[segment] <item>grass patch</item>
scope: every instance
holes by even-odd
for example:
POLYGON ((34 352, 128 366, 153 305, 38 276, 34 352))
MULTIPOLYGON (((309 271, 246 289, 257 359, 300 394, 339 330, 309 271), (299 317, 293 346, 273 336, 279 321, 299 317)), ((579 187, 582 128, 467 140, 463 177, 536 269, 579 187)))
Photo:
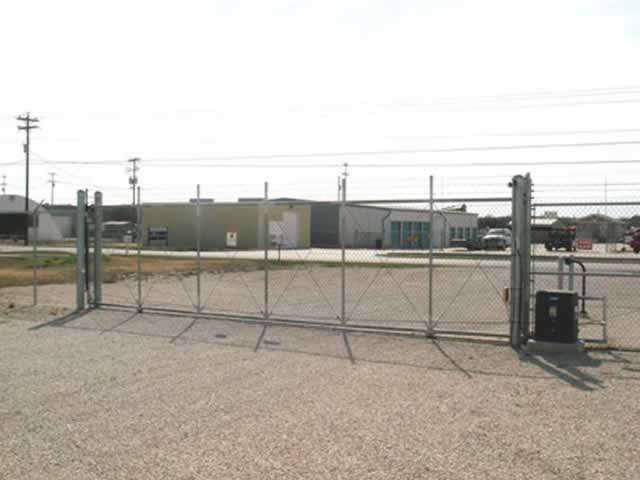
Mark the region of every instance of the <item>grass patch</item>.
MULTIPOLYGON (((37 272, 39 284, 51 284, 72 283, 76 282, 76 255, 43 254, 38 257, 38 267, 37 272)), ((157 275, 194 275, 197 271, 197 259, 161 256, 142 256, 141 261, 141 268, 144 276, 157 275)), ((27 286, 32 285, 32 258, 30 254, 23 255, 0 256, 0 287, 27 286)), ((117 282, 137 273, 137 258, 132 255, 103 255, 103 282, 108 283, 117 282)), ((248 259, 208 258, 201 260, 202 272, 216 274, 241 271, 245 272, 263 270, 263 261, 248 259)), ((299 268, 303 267, 340 268, 342 264, 338 261, 328 261, 306 262, 294 260, 270 261, 269 265, 272 270, 299 268)), ((382 264, 365 262, 349 262, 345 265, 349 268, 380 268, 382 264)), ((415 264, 389 262, 384 264, 384 268, 416 268, 415 264)), ((90 276, 94 266, 90 265, 90 276)))
MULTIPOLYGON (((51 284, 72 283, 76 282, 76 256, 60 254, 42 254, 38 257, 37 272, 38 284, 51 284)), ((0 256, 0 287, 23 286, 31 286, 33 275, 32 258, 30 254, 23 255, 0 256)), ((143 256, 141 262, 143 275, 173 275, 179 273, 183 275, 194 274, 197 270, 197 264, 196 259, 184 258, 169 258, 161 256, 143 256)), ((103 281, 107 283, 120 280, 137 272, 137 260, 135 256, 112 255, 104 255, 103 260, 103 281)), ((254 260, 203 259, 201 264, 203 272, 218 273, 229 271, 249 271, 262 269, 261 262, 254 260)), ((90 264, 90 275, 94 269, 90 264)))

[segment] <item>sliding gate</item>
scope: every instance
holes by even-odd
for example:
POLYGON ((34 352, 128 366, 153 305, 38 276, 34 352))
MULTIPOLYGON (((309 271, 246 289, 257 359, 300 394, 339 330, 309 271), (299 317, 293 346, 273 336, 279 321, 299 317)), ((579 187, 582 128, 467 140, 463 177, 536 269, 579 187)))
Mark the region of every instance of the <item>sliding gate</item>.
POLYGON ((342 180, 342 198, 334 202, 313 202, 294 200, 268 200, 265 184, 265 200, 235 204, 202 204, 196 189, 196 200, 191 204, 158 206, 141 204, 140 199, 121 220, 106 217, 100 193, 95 194, 95 273, 92 277, 91 302, 94 307, 131 307, 140 312, 162 312, 275 324, 289 324, 343 330, 402 332, 433 336, 441 334, 511 338, 516 345, 524 341, 524 296, 518 293, 529 286, 523 282, 524 265, 528 265, 528 249, 523 247, 524 228, 518 229, 514 208, 529 212, 523 177, 514 177, 514 185, 505 186, 505 196, 493 198, 435 198, 431 189, 429 198, 392 200, 384 199, 346 200, 346 179, 342 180))

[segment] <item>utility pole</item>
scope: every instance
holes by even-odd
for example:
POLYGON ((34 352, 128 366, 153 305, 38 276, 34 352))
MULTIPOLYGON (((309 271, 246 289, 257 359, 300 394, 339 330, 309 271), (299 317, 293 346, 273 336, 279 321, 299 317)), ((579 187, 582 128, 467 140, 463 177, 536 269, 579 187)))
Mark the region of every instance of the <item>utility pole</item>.
POLYGON ((138 182, 137 171, 138 173, 139 168, 137 164, 140 160, 140 158, 133 158, 128 160, 132 165, 131 170, 131 175, 129 178, 129 184, 131 185, 133 197, 133 205, 136 206, 136 189, 138 182))
POLYGON ((26 179, 25 202, 25 210, 28 214, 29 208, 29 172, 30 150, 30 131, 39 127, 33 124, 39 123, 39 119, 30 116, 30 112, 26 114, 16 117, 19 122, 23 123, 17 127, 20 130, 26 130, 26 142, 24 145, 24 150, 26 158, 26 179))
POLYGON ((2 194, 5 194, 6 192, 6 187, 7 185, 6 180, 6 176, 4 173, 2 176, 2 181, 1 185, 2 189, 2 194))
POLYGON ((346 162, 342 165, 344 166, 343 177, 345 178, 349 175, 348 172, 348 162, 346 162))
POLYGON ((53 206, 54 204, 54 197, 55 181, 55 177, 56 173, 49 173, 50 178, 49 182, 51 185, 51 201, 50 205, 53 206))
MULTIPOLYGON (((24 149, 26 160, 25 194, 25 212, 29 214, 29 172, 30 150, 30 131, 39 127, 35 124, 39 122, 39 119, 30 116, 29 111, 27 114, 16 117, 19 122, 23 123, 17 126, 19 130, 25 130, 26 134, 26 142, 24 145, 24 149)), ((25 245, 29 245, 28 232, 25 236, 25 245)))

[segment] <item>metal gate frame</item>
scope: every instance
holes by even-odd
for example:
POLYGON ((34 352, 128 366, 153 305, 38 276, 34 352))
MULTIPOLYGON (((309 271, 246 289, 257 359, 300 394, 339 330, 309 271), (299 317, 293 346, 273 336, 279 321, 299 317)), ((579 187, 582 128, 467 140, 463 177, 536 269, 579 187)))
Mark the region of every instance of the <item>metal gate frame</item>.
MULTIPOLYGON (((347 177, 341 178, 341 191, 339 220, 342 224, 340 239, 341 260, 340 311, 338 322, 330 323, 298 318, 281 318, 273 315, 269 308, 269 215, 270 205, 299 203, 309 205, 309 201, 281 201, 268 199, 268 186, 266 182, 264 200, 258 202, 262 214, 264 251, 263 261, 264 271, 264 308, 260 315, 228 314, 220 312, 203 312, 201 301, 200 221, 196 221, 197 237, 197 302, 193 310, 153 307, 144 307, 141 289, 142 224, 142 208, 139 186, 137 200, 137 297, 135 305, 103 303, 102 280, 102 212, 103 198, 101 192, 95 192, 93 214, 94 224, 94 268, 92 296, 89 300, 89 307, 94 308, 114 307, 135 309, 138 313, 147 312, 185 315, 195 318, 203 318, 254 323, 263 326, 256 345, 258 351, 269 326, 276 325, 323 329, 341 332, 348 355, 353 360, 347 333, 360 332, 421 335, 429 339, 443 335, 481 338, 509 338, 512 346, 518 348, 526 341, 529 323, 529 297, 522 292, 529 292, 529 232, 531 193, 531 178, 527 175, 514 177, 509 185, 513 191, 511 197, 488 198, 434 198, 433 177, 429 181, 429 198, 392 200, 386 199, 347 200, 347 177), (435 327, 433 312, 433 287, 434 203, 461 203, 465 202, 508 202, 512 204, 513 246, 510 261, 511 290, 509 316, 510 329, 504 335, 479 331, 459 331, 452 329, 442 330, 435 327), (429 253, 427 268, 428 279, 427 286, 428 309, 424 327, 412 327, 377 325, 348 321, 345 304, 347 285, 346 273, 347 263, 344 233, 345 206, 364 204, 427 204, 430 210, 429 253)), ((86 256, 85 221, 87 217, 86 193, 78 190, 77 205, 77 288, 76 305, 78 310, 85 309, 85 294, 86 256)), ((196 206, 196 219, 200 218, 199 184, 196 206)), ((334 202, 316 202, 337 204, 334 202)))

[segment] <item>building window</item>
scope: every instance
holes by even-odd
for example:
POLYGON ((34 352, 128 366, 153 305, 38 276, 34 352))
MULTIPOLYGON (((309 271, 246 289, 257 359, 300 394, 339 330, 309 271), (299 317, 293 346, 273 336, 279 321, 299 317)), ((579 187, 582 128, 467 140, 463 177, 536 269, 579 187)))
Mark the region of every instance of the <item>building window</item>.
POLYGON ((457 227, 457 239, 464 239, 464 228, 462 227, 457 227))
POLYGON ((450 227, 449 232, 450 241, 455 239, 456 235, 456 228, 454 227, 450 227))
POLYGON ((471 229, 470 227, 466 227, 465 230, 465 238, 466 240, 470 240, 471 238, 471 229))
POLYGON ((472 238, 473 240, 477 240, 478 238, 478 229, 474 227, 473 229, 472 227, 472 238))

